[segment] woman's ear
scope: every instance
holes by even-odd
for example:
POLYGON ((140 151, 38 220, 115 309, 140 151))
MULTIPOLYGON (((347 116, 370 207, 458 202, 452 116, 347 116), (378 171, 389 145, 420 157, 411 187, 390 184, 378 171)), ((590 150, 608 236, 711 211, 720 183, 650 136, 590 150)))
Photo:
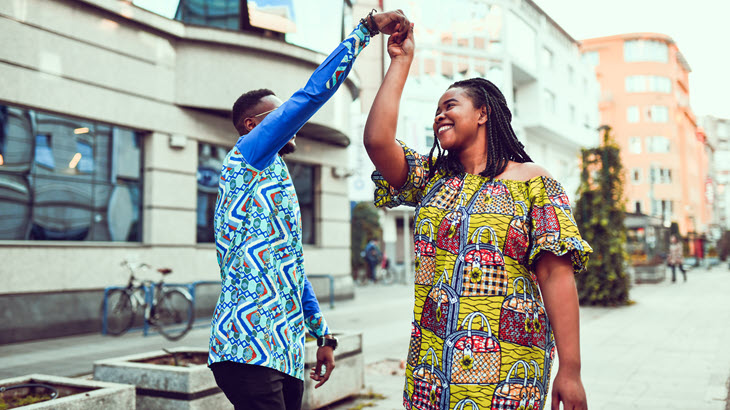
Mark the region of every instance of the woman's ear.
POLYGON ((488 118, 491 113, 491 108, 487 107, 489 106, 487 105, 481 107, 479 116, 478 120, 478 124, 480 125, 484 125, 488 120, 488 118))

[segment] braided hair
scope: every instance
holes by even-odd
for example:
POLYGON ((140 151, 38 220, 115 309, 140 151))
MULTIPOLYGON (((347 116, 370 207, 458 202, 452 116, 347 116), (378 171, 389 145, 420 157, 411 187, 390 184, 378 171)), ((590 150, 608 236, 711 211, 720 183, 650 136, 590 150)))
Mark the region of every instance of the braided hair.
MULTIPOLYGON (((472 101, 473 105, 478 108, 486 106, 490 117, 487 122, 487 139, 488 155, 486 167, 479 175, 493 179, 503 173, 510 161, 522 163, 533 161, 524 150, 524 145, 520 142, 511 126, 512 115, 508 107, 504 96, 497 86, 487 79, 477 77, 455 82, 447 89, 462 88, 472 101)), ((447 175, 464 173, 464 168, 456 155, 450 154, 442 150, 434 131, 434 143, 429 154, 429 180, 438 170, 443 170, 447 175), (434 163, 434 152, 436 152, 436 158, 434 163)))

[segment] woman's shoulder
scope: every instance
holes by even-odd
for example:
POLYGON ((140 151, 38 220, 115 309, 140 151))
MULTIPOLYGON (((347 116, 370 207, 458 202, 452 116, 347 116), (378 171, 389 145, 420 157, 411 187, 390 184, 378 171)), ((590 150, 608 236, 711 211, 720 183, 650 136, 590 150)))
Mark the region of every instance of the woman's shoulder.
POLYGON ((540 165, 532 162, 521 163, 510 161, 506 169, 497 179, 503 179, 527 182, 538 177, 546 177, 552 179, 553 178, 549 171, 540 165))

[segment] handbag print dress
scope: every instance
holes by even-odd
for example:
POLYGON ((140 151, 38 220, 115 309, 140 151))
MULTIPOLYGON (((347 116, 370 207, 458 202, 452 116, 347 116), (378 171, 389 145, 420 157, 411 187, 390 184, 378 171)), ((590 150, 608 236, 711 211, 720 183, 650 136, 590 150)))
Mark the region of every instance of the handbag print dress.
POLYGON ((401 143, 409 168, 406 184, 398 190, 390 186, 377 171, 373 174, 376 207, 415 206, 415 306, 406 371, 404 405, 406 409, 438 410, 464 408, 466 403, 476 410, 538 410, 544 407, 549 388, 551 366, 555 355, 555 343, 534 271, 535 263, 542 252, 569 255, 575 272, 584 271, 591 248, 581 237, 573 217, 567 196, 558 181, 542 176, 526 181, 496 180, 472 174, 446 175, 439 171, 429 179, 428 160, 401 143))

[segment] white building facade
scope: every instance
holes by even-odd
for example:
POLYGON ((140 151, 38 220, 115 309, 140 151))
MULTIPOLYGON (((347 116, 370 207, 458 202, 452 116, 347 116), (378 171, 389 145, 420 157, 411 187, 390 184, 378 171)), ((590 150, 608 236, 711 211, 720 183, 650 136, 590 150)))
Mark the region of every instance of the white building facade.
MULTIPOLYGON (((233 28, 186 24, 153 13, 122 0, 16 0, 0 2, 0 140, 0 318, 0 343, 97 331, 101 329, 100 310, 104 287, 125 284, 129 275, 119 266, 122 260, 145 262, 155 268, 168 267, 174 270, 169 282, 220 281, 212 228, 213 207, 217 196, 217 181, 223 158, 239 137, 230 121, 231 104, 245 91, 268 87, 284 100, 304 84, 326 55, 286 43, 281 32, 236 30, 239 14, 208 16, 218 22, 234 21, 233 28)), ((353 297, 353 285, 350 273, 350 220, 347 180, 337 171, 348 166, 347 149, 351 126, 350 108, 358 92, 357 74, 353 71, 338 92, 297 134, 298 151, 287 158, 302 209, 305 268, 308 275, 332 275, 337 298, 353 297)), ((220 287, 198 297, 199 318, 211 315, 220 287)), ((330 287, 326 276, 311 279, 319 298, 326 303, 330 287)), ((340 9, 330 19, 333 25, 344 13, 340 9)), ((154 269, 144 276, 157 280, 154 269)), ((333 48, 341 39, 331 38, 333 48)))

